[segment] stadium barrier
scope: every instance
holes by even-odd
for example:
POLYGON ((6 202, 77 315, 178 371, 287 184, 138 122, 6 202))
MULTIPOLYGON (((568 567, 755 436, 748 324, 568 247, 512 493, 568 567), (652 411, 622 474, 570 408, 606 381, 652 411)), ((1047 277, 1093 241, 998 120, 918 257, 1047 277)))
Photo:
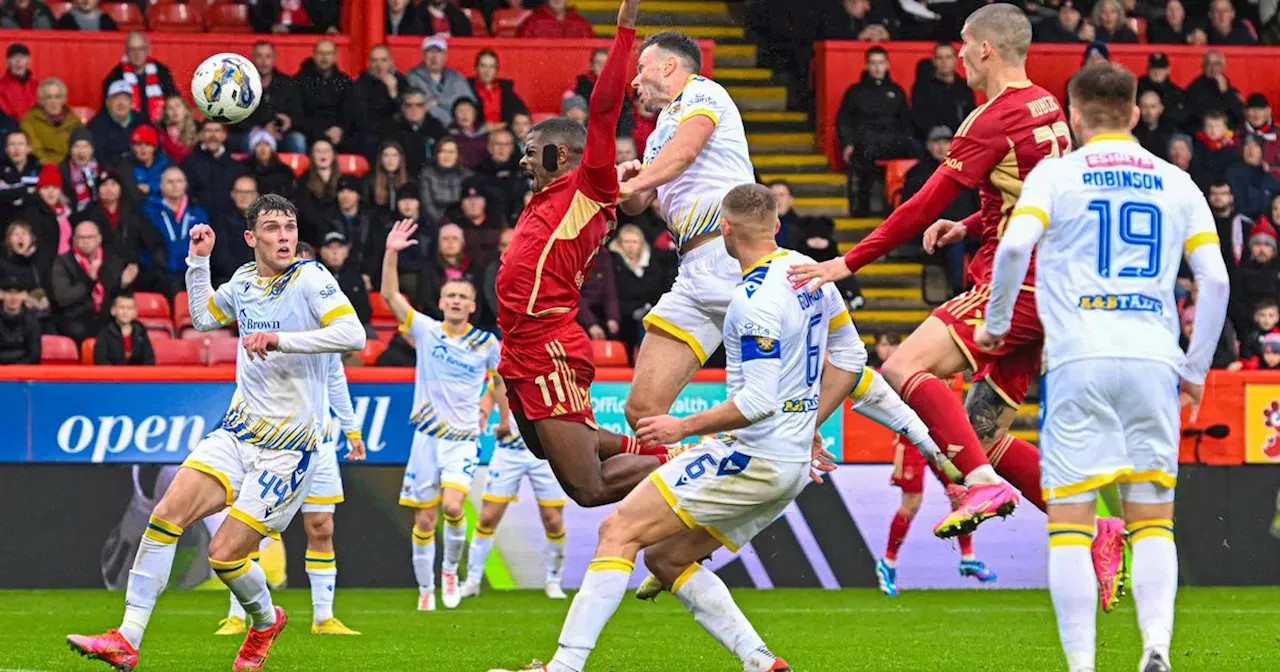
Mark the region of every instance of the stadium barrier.
MULTIPOLYGON (((840 170, 843 165, 836 132, 837 113, 846 89, 860 80, 864 69, 866 51, 875 45, 888 49, 891 76, 910 96, 918 63, 932 57, 934 42, 895 42, 880 44, 851 41, 827 41, 816 44, 813 74, 816 85, 818 147, 829 159, 832 169, 840 170)), ((1273 66, 1280 53, 1280 47, 1215 47, 1226 55, 1228 76, 1243 98, 1254 92, 1262 92, 1272 99, 1280 94, 1280 71, 1273 66)), ((1064 101, 1067 83, 1081 65, 1085 44, 1038 44, 1032 44, 1026 69, 1031 80, 1064 101)), ((1136 45, 1110 44, 1111 61, 1121 63, 1139 75, 1146 73, 1148 56, 1156 51, 1166 54, 1170 60, 1172 80, 1184 88, 1201 74, 1204 47, 1168 45, 1136 45)), ((984 94, 978 93, 978 103, 983 102, 984 94)))

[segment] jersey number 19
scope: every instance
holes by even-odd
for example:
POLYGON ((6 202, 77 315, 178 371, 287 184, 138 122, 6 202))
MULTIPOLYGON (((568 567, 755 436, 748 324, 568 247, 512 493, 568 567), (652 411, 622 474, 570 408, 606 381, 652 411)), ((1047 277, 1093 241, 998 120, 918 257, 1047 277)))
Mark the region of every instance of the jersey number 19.
POLYGON ((1096 199, 1088 202, 1088 210, 1099 217, 1098 238, 1098 256, 1097 267, 1099 275, 1104 278, 1112 277, 1112 260, 1117 251, 1112 248, 1112 225, 1117 224, 1120 243, 1146 248, 1146 260, 1143 266, 1132 265, 1121 268, 1117 275, 1122 278, 1159 278, 1162 261, 1162 213, 1159 207, 1151 203, 1128 201, 1119 204, 1118 211, 1108 199, 1096 199), (1137 223, 1144 219, 1148 226, 1143 230, 1137 223))

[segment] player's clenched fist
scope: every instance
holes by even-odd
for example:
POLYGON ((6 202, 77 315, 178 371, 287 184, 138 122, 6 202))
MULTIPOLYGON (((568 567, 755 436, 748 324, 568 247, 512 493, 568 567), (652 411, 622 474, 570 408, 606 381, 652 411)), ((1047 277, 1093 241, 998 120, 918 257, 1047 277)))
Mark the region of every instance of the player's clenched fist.
POLYGON ((399 252, 407 248, 418 244, 419 241, 413 237, 418 228, 418 224, 411 219, 405 219, 394 223, 392 230, 387 234, 386 245, 387 249, 399 252))
POLYGON ((243 337, 243 345, 250 360, 254 359, 255 355, 260 359, 266 360, 267 352, 278 349, 279 339, 278 334, 266 332, 259 332, 243 337))
POLYGON ((190 233, 189 254, 198 257, 209 257, 214 246, 215 238, 214 230, 208 224, 199 224, 191 228, 190 233))

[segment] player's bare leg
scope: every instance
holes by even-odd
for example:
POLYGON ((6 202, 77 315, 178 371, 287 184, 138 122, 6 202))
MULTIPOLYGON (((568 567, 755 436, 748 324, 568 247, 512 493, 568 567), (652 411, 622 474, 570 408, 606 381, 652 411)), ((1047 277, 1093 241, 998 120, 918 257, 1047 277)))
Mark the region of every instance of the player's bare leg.
POLYGON ((651 573, 635 591, 635 598, 642 600, 655 600, 659 594, 670 589, 676 577, 687 568, 690 563, 706 561, 717 548, 723 546, 718 542, 713 546, 702 549, 702 555, 694 555, 701 542, 704 546, 706 534, 700 534, 702 530, 688 530, 646 549, 645 562, 651 573))
POLYGON ((99 635, 68 635, 67 640, 72 650, 91 658, 100 659, 119 670, 132 670, 138 663, 138 651, 151 614, 169 579, 179 539, 184 528, 227 506, 229 493, 222 483, 211 475, 189 468, 181 468, 153 512, 139 545, 127 584, 125 614, 120 627, 99 635))
POLYGON ((444 543, 441 567, 441 594, 443 605, 450 610, 456 608, 461 601, 461 590, 458 577, 458 567, 466 541, 466 523, 464 507, 466 491, 446 485, 443 489, 441 508, 444 519, 444 543))
POLYGON ((257 550, 266 530, 259 524, 252 526, 237 516, 238 511, 234 508, 231 514, 211 540, 209 548, 209 562, 212 569, 237 598, 249 617, 249 630, 235 661, 234 670, 261 670, 276 639, 287 623, 285 611, 273 604, 265 573, 258 563, 251 561, 250 554, 257 550))
POLYGON ((641 418, 667 414, 678 396, 702 365, 702 361, 689 344, 660 328, 654 327, 647 331, 643 337, 635 365, 633 381, 625 403, 625 415, 630 426, 634 429, 641 418))
POLYGON ((544 419, 531 422, 514 413, 526 442, 535 455, 548 460, 559 482, 571 499, 581 506, 590 507, 618 502, 649 474, 664 461, 655 455, 618 454, 603 461, 599 458, 598 447, 602 440, 620 441, 617 436, 580 423, 551 419, 544 419))
POLYGON ((1141 672, 1168 672, 1170 665, 1169 649, 1174 623, 1174 607, 1178 577, 1178 562, 1173 530, 1173 489, 1161 487, 1152 483, 1135 483, 1121 485, 1125 511, 1133 552, 1133 592, 1144 649, 1140 667, 1141 672))
POLYGON ((312 634, 341 635, 359 635, 360 633, 349 628, 334 616, 334 603, 336 591, 337 561, 333 543, 334 525, 334 515, 332 511, 303 512, 303 522, 308 541, 305 556, 305 567, 311 590, 313 610, 312 634))
POLYGON ((416 581, 419 588, 418 611, 435 611, 435 543, 437 515, 436 506, 437 502, 432 502, 421 508, 416 508, 412 533, 412 562, 416 581))

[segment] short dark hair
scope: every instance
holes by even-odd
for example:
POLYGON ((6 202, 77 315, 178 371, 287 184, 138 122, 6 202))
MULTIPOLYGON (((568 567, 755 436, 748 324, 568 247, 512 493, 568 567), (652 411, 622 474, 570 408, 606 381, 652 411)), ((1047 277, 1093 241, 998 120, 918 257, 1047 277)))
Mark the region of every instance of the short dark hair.
POLYGON ((426 97, 426 93, 422 89, 415 87, 410 87, 401 93, 400 100, 402 102, 407 98, 411 96, 417 96, 426 97))
POLYGON ((564 145, 576 153, 581 153, 585 145, 586 137, 586 130, 582 125, 571 119, 564 117, 554 117, 542 121, 533 126, 530 132, 538 132, 545 144, 564 145))
POLYGON ((876 340, 877 344, 880 340, 884 340, 896 345, 902 343, 902 337, 899 331, 891 329, 889 329, 879 333, 876 340))
POLYGON ((493 49, 485 48, 478 52, 475 59, 474 64, 478 66, 480 59, 486 56, 490 56, 494 58, 495 62, 500 63, 497 53, 493 49))
POLYGON ((246 213, 247 224, 250 229, 255 228, 258 221, 263 214, 276 213, 297 218, 297 208, 288 198, 275 194, 266 194, 260 196, 251 204, 246 213))
POLYGON ((269 41, 265 40, 259 40, 254 43, 253 48, 264 47, 270 48, 274 53, 275 47, 273 43, 269 41))
POLYGON ((1275 299, 1269 298, 1263 298, 1256 302, 1254 306, 1254 311, 1256 311, 1268 308, 1276 308, 1280 309, 1280 306, 1275 299))
POLYGON ((122 289, 113 296, 112 303, 114 306, 115 301, 122 298, 133 300, 135 299, 135 295, 132 289, 122 289))
POLYGON ((700 73, 702 69, 702 54, 700 45, 692 37, 677 31, 661 31, 646 38, 639 48, 641 52, 651 46, 656 46, 661 49, 672 53, 684 60, 687 68, 694 74, 700 73))
POLYGON ((1205 113, 1203 117, 1203 121, 1207 121, 1211 119, 1215 119, 1223 121, 1225 124, 1228 120, 1228 116, 1225 111, 1218 109, 1213 109, 1205 113))
POLYGON ((304 241, 297 241, 295 253, 300 258, 315 258, 315 250, 310 244, 304 241))
POLYGON ((1137 80, 1134 74, 1121 64, 1107 61, 1092 64, 1083 68, 1072 77, 1068 86, 1069 104, 1080 112, 1083 122, 1088 128, 1129 128, 1132 111, 1136 103, 1137 80))
POLYGON ((216 119, 208 118, 201 121, 198 126, 198 131, 204 131, 208 126, 212 125, 216 125, 226 127, 226 124, 216 119))
POLYGON ((1230 183, 1223 178, 1219 177, 1213 180, 1209 185, 1209 190, 1217 188, 1226 188, 1229 192, 1233 192, 1230 183))
POLYGON ((765 185, 771 188, 775 186, 782 186, 786 188, 789 194, 793 192, 790 184, 787 180, 783 179, 775 179, 770 181, 765 185))
POLYGON ((865 54, 865 62, 869 63, 872 56, 877 55, 883 55, 887 59, 889 58, 889 54, 885 48, 878 46, 870 47, 865 54))
POLYGON ((956 51, 954 44, 948 41, 940 41, 935 44, 933 51, 936 54, 938 50, 944 48, 956 51))

